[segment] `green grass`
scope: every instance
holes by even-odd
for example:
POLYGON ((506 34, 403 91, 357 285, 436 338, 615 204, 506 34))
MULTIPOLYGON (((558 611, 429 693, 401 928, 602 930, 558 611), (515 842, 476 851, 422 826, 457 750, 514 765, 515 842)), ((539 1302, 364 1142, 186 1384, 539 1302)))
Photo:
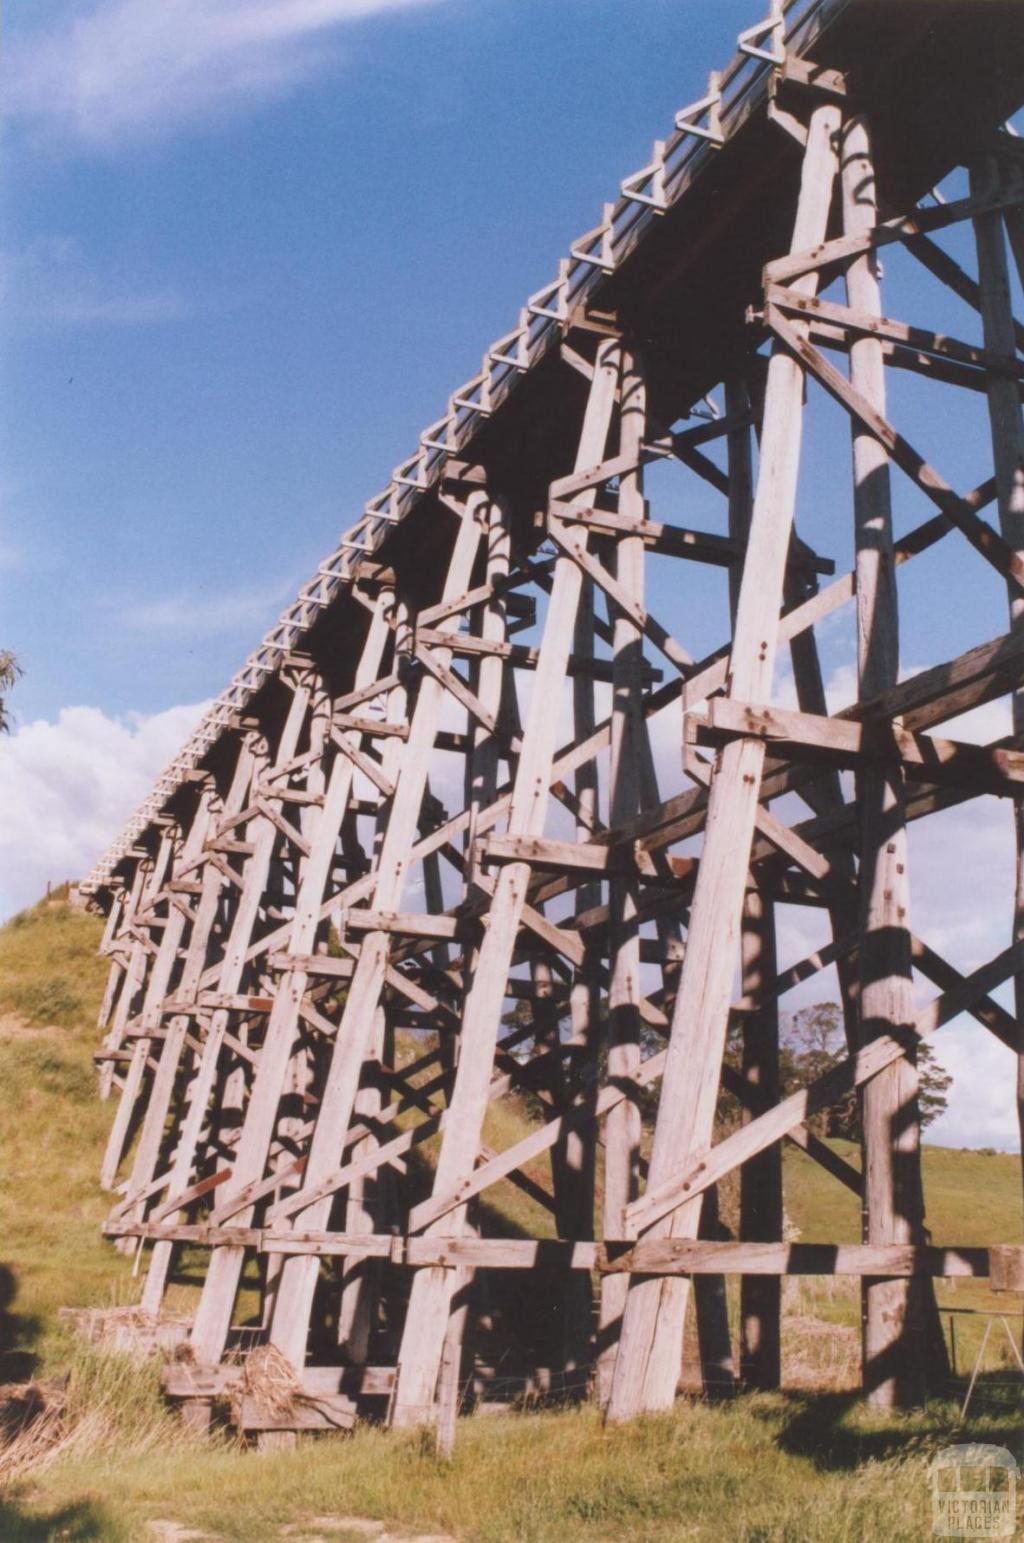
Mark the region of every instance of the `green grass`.
MULTIPOLYGON (((923 1172, 928 1223, 935 1243, 969 1245, 1022 1241, 1020 1157, 1008 1154, 984 1155, 978 1152, 924 1145, 923 1172)), ((856 1242, 860 1234, 859 1200, 803 1153, 789 1146, 785 1156, 786 1212, 802 1241, 856 1242)), ((853 1143, 834 1141, 829 1144, 853 1166, 860 1167, 859 1151, 853 1143)))
POLYGON ((130 1287, 128 1264, 99 1234, 109 1203, 97 1186, 98 1165, 111 1115, 111 1105, 99 1102, 91 1057, 96 1039, 96 1016, 107 968, 95 955, 103 928, 98 920, 56 902, 44 903, 0 928, 0 1081, 5 1089, 0 1111, 0 1145, 5 1166, 0 1192, 0 1380, 16 1380, 38 1369, 47 1373, 67 1350, 56 1320, 58 1307, 105 1304, 124 1299, 130 1287), (62 1003, 57 1022, 48 1028, 47 1003, 62 1003))
MULTIPOLYGON (((1019 1450, 1020 1417, 989 1413, 961 1431, 948 1402, 907 1417, 872 1415, 844 1394, 752 1397, 723 1408, 682 1401, 671 1415, 617 1429, 604 1427, 592 1411, 527 1412, 462 1420, 453 1461, 439 1462, 420 1438, 363 1428, 350 1438, 305 1439, 294 1452, 259 1455, 222 1438, 187 1441, 159 1397, 158 1368, 74 1345, 55 1322, 61 1305, 103 1305, 131 1298, 130 1266, 98 1233, 107 1204, 95 1181, 112 1107, 98 1101, 92 1060, 95 1012, 107 971, 95 958, 99 922, 51 903, 0 929, 0 1016, 0 1031, 5 1179, 0 1188, 0 1225, 8 1291, 0 1322, 6 1376, 70 1369, 66 1447, 54 1461, 0 1496, 0 1540, 6 1543, 153 1541, 148 1522, 167 1518, 230 1543, 299 1538, 303 1521, 326 1516, 375 1517, 413 1533, 447 1532, 468 1543, 644 1543, 679 1539, 820 1540, 824 1543, 928 1536, 928 1454, 950 1440, 989 1439, 1019 1450), (58 1025, 47 1027, 46 1002, 59 1004, 58 1025)), ((1018 1235, 1020 1179, 1018 1159, 927 1148, 925 1175, 933 1237, 940 1242, 1012 1241, 1018 1235)), ((857 1283, 798 1280, 787 1282, 788 1369, 821 1372, 837 1347, 856 1345, 857 1283)), ((786 1154, 787 1221, 804 1241, 857 1239, 857 1201, 797 1151, 786 1154)), ((505 1184, 499 1198, 507 1227, 540 1234, 548 1218, 529 1198, 505 1184)), ((490 1116, 485 1138, 500 1148, 523 1133, 526 1111, 508 1103, 490 1116)), ((943 1300, 964 1305, 994 1301, 981 1285, 943 1286, 943 1300)), ((346 1537, 310 1524, 309 1536, 346 1537)), ((532 1175, 549 1183, 546 1159, 532 1175)))
MULTIPOLYGON (((154 1449, 149 1434, 142 1450, 123 1426, 89 1453, 48 1469, 31 1498, 16 1498, 0 1517, 0 1534, 11 1543, 60 1536, 42 1529, 46 1518, 78 1516, 80 1530, 66 1535, 122 1543, 145 1537, 147 1520, 169 1518, 232 1543, 258 1543, 283 1537, 282 1528, 318 1515, 359 1516, 484 1543, 617 1543, 621 1540, 811 1540, 820 1543, 924 1537, 929 1533, 927 1463, 937 1448, 964 1437, 945 1408, 923 1415, 879 1418, 849 1407, 843 1398, 752 1397, 726 1409, 681 1403, 671 1415, 605 1428, 593 1412, 525 1413, 463 1421, 451 1463, 438 1462, 419 1437, 364 1429, 347 1439, 308 1440, 295 1452, 261 1456, 222 1445, 199 1447, 169 1441, 154 1449)), ((1019 1422, 1007 1419, 978 1422, 969 1435, 1019 1448, 1019 1422)))
POLYGON ((63 900, 45 900, 18 915, 0 929, 0 1013, 16 1013, 28 1024, 60 1027, 93 1036, 100 998, 107 975, 107 966, 97 952, 103 930, 100 918, 75 910, 63 900))
MULTIPOLYGON (((927 1220, 934 1244, 978 1246, 1022 1242, 1021 1165, 1018 1155, 991 1154, 925 1145, 922 1154, 927 1220)), ((859 1200, 801 1152, 789 1147, 785 1155, 786 1215, 800 1241, 854 1242, 860 1238, 859 1200)), ((968 1279, 938 1280, 935 1290, 948 1342, 955 1333, 957 1370, 971 1366, 984 1328, 980 1321, 955 1312, 956 1326, 950 1331, 950 1308, 1016 1314, 1019 1326, 1020 1303, 990 1291, 987 1282, 968 1279)), ((787 1284, 790 1297, 799 1299, 802 1311, 837 1326, 852 1329, 859 1323, 860 1295, 858 1283, 848 1278, 823 1280, 809 1278, 787 1284)), ((859 1167, 859 1152, 852 1143, 836 1141, 830 1144, 851 1163, 859 1167)))

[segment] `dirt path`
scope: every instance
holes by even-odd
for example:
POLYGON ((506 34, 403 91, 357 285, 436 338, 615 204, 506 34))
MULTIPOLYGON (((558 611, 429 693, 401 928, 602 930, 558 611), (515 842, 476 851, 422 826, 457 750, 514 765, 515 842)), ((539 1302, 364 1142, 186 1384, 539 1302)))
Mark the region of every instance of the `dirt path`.
MULTIPOLYGON (((283 1543, 343 1543, 458 1543, 450 1534, 410 1532, 404 1529, 392 1530, 380 1521, 355 1516, 335 1515, 322 1515, 309 1517, 284 1526, 278 1534, 283 1543)), ((153 1543, 219 1543, 218 1535, 194 1529, 173 1520, 161 1519, 148 1523, 153 1543)))
POLYGON ((67 1030, 55 1025, 37 1025, 29 1023, 19 1015, 11 1013, 0 1013, 0 1035, 12 1038, 34 1038, 59 1036, 65 1039, 71 1038, 67 1030))

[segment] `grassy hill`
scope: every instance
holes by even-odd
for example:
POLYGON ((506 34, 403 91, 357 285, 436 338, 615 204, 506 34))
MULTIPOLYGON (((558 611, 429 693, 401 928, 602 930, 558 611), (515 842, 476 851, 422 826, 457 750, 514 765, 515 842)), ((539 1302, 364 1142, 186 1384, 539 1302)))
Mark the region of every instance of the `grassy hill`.
MULTIPOLYGON (((965 1437, 948 1402, 915 1416, 871 1416, 841 1391, 743 1399, 729 1408, 682 1402, 671 1415, 620 1429, 605 1429, 591 1410, 521 1413, 462 1421, 454 1460, 440 1464, 419 1438, 362 1430, 351 1438, 309 1439, 293 1452, 261 1457, 223 1438, 189 1442, 159 1400, 156 1370, 74 1345, 56 1319, 59 1306, 109 1305, 134 1299, 131 1265, 98 1234, 106 1203, 95 1180, 111 1110, 95 1097, 95 1013, 107 971, 95 955, 101 924, 59 902, 45 902, 0 929, 0 1072, 5 1093, 0 1129, 5 1178, 0 1190, 0 1377, 6 1381, 71 1371, 63 1444, 51 1463, 0 1491, 0 1538, 5 1543, 103 1539, 115 1543, 191 1536, 227 1540, 366 1538, 376 1517, 394 1539, 439 1534, 491 1543, 697 1538, 850 1540, 927 1534, 926 1458, 938 1446, 965 1437)), ((1009 1157, 927 1148, 924 1174, 935 1241, 982 1243, 1019 1237, 1019 1163, 1009 1157)), ((849 1383, 856 1369, 857 1286, 853 1281, 787 1281, 787 1380, 792 1384, 849 1383)), ((800 1153, 786 1155, 787 1224, 802 1240, 854 1240, 858 1232, 857 1201, 800 1153)), ((995 1410, 972 1421, 970 1436, 1018 1446, 1020 1424, 995 1410)), ((533 1230, 541 1214, 528 1198, 503 1185, 509 1221, 533 1230)), ((946 1306, 995 1304, 985 1287, 969 1282, 941 1289, 946 1306)), ((515 1138, 527 1112, 505 1107, 487 1134, 496 1146, 515 1138)), ((960 1354, 965 1352, 969 1320, 959 1319, 960 1354)))
MULTIPOLYGON (((923 1147, 923 1174, 928 1225, 934 1243, 965 1246, 1021 1242, 1020 1159, 1015 1156, 927 1146, 923 1147)), ((790 1148, 786 1156, 786 1212, 793 1231, 802 1241, 856 1242, 860 1234, 859 1200, 800 1152, 790 1148)), ((806 1311, 825 1322, 854 1330, 859 1321, 859 1286, 851 1279, 818 1280, 809 1278, 786 1285, 791 1295, 799 1295, 806 1311)), ((1007 1300, 989 1291, 987 1282, 967 1279, 936 1282, 936 1293, 949 1341, 949 1309, 1007 1311, 1007 1300)), ((957 1312, 955 1334, 958 1370, 972 1363, 983 1325, 957 1312)), ((830 1143, 853 1164, 859 1167, 859 1153, 851 1143, 835 1142, 830 1143)))
POLYGON ((0 1106, 0 1141, 6 1178, 0 1189, 0 1221, 3 1319, 0 1334, 0 1381, 17 1380, 62 1352, 62 1336, 54 1343, 57 1308, 113 1302, 129 1291, 128 1263, 100 1237, 99 1228, 109 1204, 97 1184, 98 1164, 112 1110, 96 1096, 96 1075, 91 1059, 96 1039, 95 1022, 107 968, 96 952, 102 930, 99 920, 52 900, 18 916, 0 930, 0 1076, 5 1095, 0 1106))

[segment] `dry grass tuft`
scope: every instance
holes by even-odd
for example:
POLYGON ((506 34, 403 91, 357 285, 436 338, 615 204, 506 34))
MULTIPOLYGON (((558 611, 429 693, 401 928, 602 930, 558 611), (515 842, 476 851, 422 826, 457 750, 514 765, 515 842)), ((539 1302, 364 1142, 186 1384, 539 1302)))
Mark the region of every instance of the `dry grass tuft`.
POLYGON ((61 1381, 14 1383, 0 1386, 0 1489, 19 1481, 58 1455, 65 1439, 66 1379, 61 1381))
POLYGON ((280 1419, 292 1411, 301 1393, 301 1386, 292 1365, 278 1348, 270 1344, 256 1347, 245 1357, 240 1383, 232 1399, 232 1422, 241 1426, 241 1408, 243 1400, 250 1400, 260 1415, 269 1419, 280 1419))
POLYGON ((73 1348, 71 1368, 65 1378, 9 1385, 0 1389, 0 1493, 37 1476, 60 1459, 90 1459, 105 1454, 134 1457, 166 1448, 169 1442, 188 1445, 188 1438, 163 1401, 159 1385, 160 1357, 152 1356, 142 1363, 129 1356, 84 1345, 73 1348))

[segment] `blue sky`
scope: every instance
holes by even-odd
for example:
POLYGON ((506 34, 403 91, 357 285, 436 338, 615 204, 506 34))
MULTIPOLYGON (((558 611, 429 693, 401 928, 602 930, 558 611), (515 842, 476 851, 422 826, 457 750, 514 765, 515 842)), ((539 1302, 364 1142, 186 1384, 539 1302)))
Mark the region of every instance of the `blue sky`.
MULTIPOLYGON (((186 733, 199 704, 218 692, 271 621, 478 364, 485 346, 513 326, 526 295, 554 276, 558 260, 671 126, 675 110, 704 94, 707 71, 731 58, 738 30, 759 18, 757 0, 42 0, 8 0, 3 183, 0 592, 3 646, 14 647, 26 672, 13 698, 17 734, 0 749, 0 916, 33 899, 45 881, 85 871, 186 733)), ((973 849, 955 894, 942 894, 940 857, 954 827, 923 845, 916 861, 929 880, 914 895, 920 930, 967 969, 1005 944, 1009 901, 1008 811, 987 801, 957 815, 973 849)), ((905 572, 904 664, 922 668, 1005 629, 1005 591, 954 536, 905 572)), ((989 471, 982 398, 966 420, 951 391, 915 392, 902 374, 892 380, 892 414, 959 488, 970 487, 989 471)), ((849 566, 848 426, 836 411, 815 421, 802 473, 799 517, 805 536, 849 566)), ((977 322, 897 253, 886 260, 886 310, 973 339, 977 322)), ((720 640, 725 586, 697 588, 682 619, 655 580, 651 598, 694 653, 720 640)), ((1000 1088, 996 1113, 965 1105, 945 1139, 1013 1141, 1009 1089, 1000 1088)), ((838 701, 849 687, 849 618, 822 628, 821 648, 838 701)), ((693 487, 677 518, 721 529, 720 500, 693 487)), ((953 1028, 950 1058, 997 1055, 979 1032, 953 1028)), ((897 530, 909 528, 929 510, 898 480, 897 530)), ((976 731, 991 738, 1002 726, 995 708, 976 731)), ((969 232, 950 246, 971 263, 969 232)))
POLYGON ((5 629, 27 667, 17 704, 22 718, 85 700, 115 712, 154 710, 216 692, 266 625, 441 410, 449 391, 476 368, 484 346, 513 324, 525 295, 550 278, 570 239, 591 224, 623 175, 642 163, 676 107, 700 92, 709 61, 728 58, 750 5, 657 0, 427 0, 399 6, 342 0, 171 0, 47 6, 37 0, 8 9, 10 105, 5 195, 7 330, 3 367, 5 629), (210 11, 229 20, 263 16, 259 41, 198 27, 210 11), (201 33, 184 64, 178 56, 189 33, 201 33), (53 592, 60 593, 61 636, 53 629, 53 592))

